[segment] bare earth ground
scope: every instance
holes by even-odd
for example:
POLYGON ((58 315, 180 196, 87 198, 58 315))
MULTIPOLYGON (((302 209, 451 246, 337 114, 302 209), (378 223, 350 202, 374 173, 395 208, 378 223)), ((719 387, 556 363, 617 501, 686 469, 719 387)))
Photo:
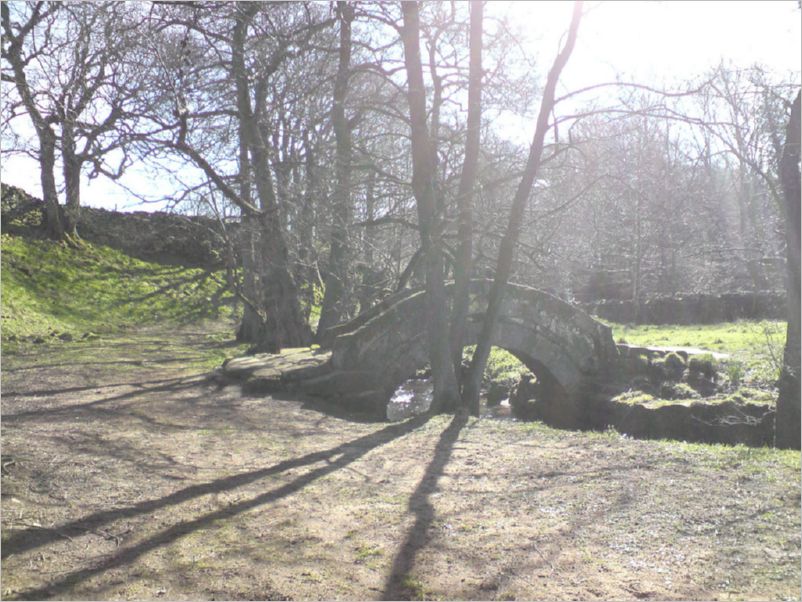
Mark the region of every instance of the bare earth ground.
POLYGON ((335 599, 427 598, 455 599, 795 599, 800 593, 800 492, 799 453, 625 439, 617 434, 557 431, 540 425, 444 416, 393 424, 351 421, 320 406, 289 399, 242 397, 234 387, 221 389, 205 379, 204 350, 219 344, 198 329, 177 332, 149 331, 58 347, 35 348, 3 357, 2 442, 2 593, 4 598, 115 599, 335 599))

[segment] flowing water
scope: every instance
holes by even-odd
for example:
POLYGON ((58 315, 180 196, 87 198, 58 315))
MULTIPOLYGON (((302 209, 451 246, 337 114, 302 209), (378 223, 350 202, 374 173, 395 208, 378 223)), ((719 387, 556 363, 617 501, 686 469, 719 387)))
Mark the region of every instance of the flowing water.
POLYGON ((430 379, 410 379, 406 381, 396 390, 387 406, 387 418, 391 421, 400 421, 412 416, 426 412, 432 403, 433 386, 430 379))
MULTIPOLYGON (((406 381, 396 390, 387 407, 387 419, 391 421, 399 421, 426 412, 432 403, 433 385, 430 379, 413 378, 406 381)), ((509 399, 505 399, 495 406, 488 406, 484 397, 481 402, 481 408, 480 413, 482 418, 489 418, 505 420, 515 420, 512 414, 509 399)))

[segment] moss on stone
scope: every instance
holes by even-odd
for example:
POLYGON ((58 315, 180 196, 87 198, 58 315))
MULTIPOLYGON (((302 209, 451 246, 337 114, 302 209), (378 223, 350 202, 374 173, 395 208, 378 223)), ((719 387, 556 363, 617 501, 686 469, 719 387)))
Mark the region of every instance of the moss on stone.
POLYGON ((670 352, 665 356, 664 361, 667 368, 673 372, 681 374, 685 369, 687 364, 685 358, 677 352, 670 352))
POLYGON ((697 374, 701 374, 710 379, 715 377, 717 369, 717 363, 714 357, 710 354, 704 354, 691 357, 688 363, 688 368, 691 373, 697 374))
POLYGON ((641 390, 629 390, 614 397, 612 401, 623 403, 630 405, 636 405, 651 402, 656 400, 655 396, 641 390))
POLYGON ((696 399, 700 398, 699 393, 686 383, 665 383, 661 386, 660 395, 661 398, 669 400, 696 399))

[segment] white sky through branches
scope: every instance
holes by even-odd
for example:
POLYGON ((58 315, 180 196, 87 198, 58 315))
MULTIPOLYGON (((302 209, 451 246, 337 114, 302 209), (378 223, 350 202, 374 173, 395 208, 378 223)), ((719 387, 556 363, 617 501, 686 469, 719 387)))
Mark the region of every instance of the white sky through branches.
MULTIPOLYGON (((562 76, 559 94, 573 89, 616 79, 669 87, 700 76, 722 62, 735 67, 747 67, 758 63, 779 76, 794 73, 798 83, 802 51, 802 14, 795 0, 711 1, 670 0, 666 1, 624 1, 586 2, 587 14, 580 27, 577 46, 562 76)), ((526 51, 536 57, 539 68, 532 76, 543 79, 569 22, 572 5, 569 1, 491 2, 485 12, 489 18, 507 13, 527 33, 526 51)), ((121 188, 102 177, 83 185, 82 200, 86 205, 123 209, 157 209, 159 204, 139 206, 121 188)), ((29 158, 4 156, 2 160, 2 182, 19 186, 37 196, 41 196, 37 163, 29 158)), ((156 182, 151 176, 133 168, 122 179, 128 187, 153 198, 172 191, 159 189, 168 181, 156 182)), ((524 120, 505 119, 502 127, 518 142, 526 142, 532 134, 524 120)))

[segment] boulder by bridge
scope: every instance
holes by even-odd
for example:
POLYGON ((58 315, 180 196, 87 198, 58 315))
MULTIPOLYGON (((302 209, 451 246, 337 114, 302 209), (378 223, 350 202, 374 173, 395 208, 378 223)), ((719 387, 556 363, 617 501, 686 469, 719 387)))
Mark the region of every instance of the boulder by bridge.
MULTIPOLYGON (((345 324, 339 325, 328 332, 321 350, 290 350, 278 355, 263 354, 231 360, 223 367, 223 375, 243 381, 244 388, 253 392, 296 391, 328 398, 345 406, 383 417, 390 397, 400 384, 428 362, 428 354, 424 291, 407 290, 397 294, 345 324)), ((589 393, 606 383, 614 371, 618 353, 610 328, 592 318, 581 310, 545 292, 526 286, 507 284, 499 324, 492 344, 511 352, 534 373, 548 393, 550 420, 555 426, 581 426, 583 421, 582 400, 589 393)), ((476 280, 471 285, 471 309, 466 331, 465 345, 476 344, 492 281, 476 280)))

